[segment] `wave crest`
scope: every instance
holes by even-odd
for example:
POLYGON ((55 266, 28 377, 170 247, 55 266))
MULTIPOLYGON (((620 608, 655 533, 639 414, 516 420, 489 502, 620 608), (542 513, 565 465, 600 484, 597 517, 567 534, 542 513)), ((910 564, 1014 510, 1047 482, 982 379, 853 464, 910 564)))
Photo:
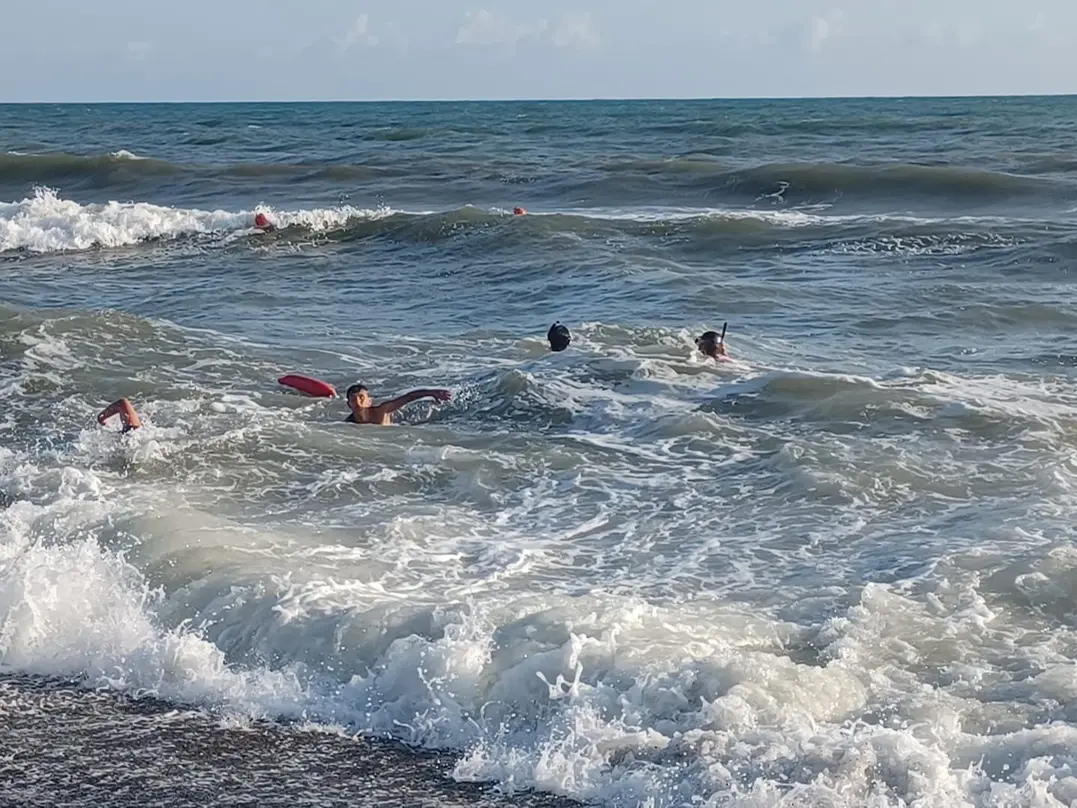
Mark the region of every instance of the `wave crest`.
MULTIPOLYGON (((31 197, 12 203, 0 203, 0 252, 17 251, 48 253, 126 246, 147 242, 203 235, 221 236, 253 228, 254 212, 211 211, 173 208, 141 202, 128 203, 114 202, 83 205, 75 201, 63 199, 52 189, 38 188, 31 197)), ((282 228, 295 226, 310 230, 328 230, 342 226, 350 220, 375 218, 392 212, 342 207, 274 213, 273 220, 282 228)))
POLYGON ((270 245, 309 244, 312 240, 342 242, 378 238, 415 243, 435 243, 466 238, 483 239, 483 252, 517 249, 521 243, 563 238, 604 239, 662 239, 681 248, 706 252, 760 248, 770 250, 778 243, 790 248, 846 253, 956 254, 985 249, 1010 249, 1022 243, 1023 221, 988 217, 920 218, 903 215, 840 215, 806 210, 734 208, 581 209, 513 216, 507 211, 465 205, 445 210, 406 211, 345 205, 313 209, 275 210, 265 206, 239 211, 173 208, 145 202, 80 203, 60 197, 55 190, 43 187, 19 202, 0 203, 0 253, 57 253, 189 239, 220 246, 237 243, 237 238, 252 237, 239 243, 270 245), (266 212, 278 229, 266 237, 253 228, 257 212, 266 212))

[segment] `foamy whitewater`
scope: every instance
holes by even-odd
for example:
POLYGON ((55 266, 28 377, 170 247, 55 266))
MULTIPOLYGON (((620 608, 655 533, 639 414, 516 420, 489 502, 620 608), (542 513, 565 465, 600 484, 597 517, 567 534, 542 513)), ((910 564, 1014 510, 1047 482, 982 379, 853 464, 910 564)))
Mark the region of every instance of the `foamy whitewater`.
POLYGON ((1059 806, 1077 804, 1077 489, 1077 311, 1071 302, 1077 180, 1066 150, 1077 101, 946 101, 0 108, 0 438, 0 800, 46 804, 339 804, 552 805, 556 797, 603 806, 1059 806), (412 404, 391 429, 350 426, 343 402, 305 398, 276 384, 286 372, 369 386, 378 400, 418 387, 451 387, 453 402, 412 404), (695 353, 693 337, 728 320, 732 362, 715 365, 695 353), (94 415, 118 396, 130 397, 147 425, 125 436, 94 415), (543 335, 558 318, 573 331, 569 350, 550 354, 543 335), (253 228, 258 211, 278 225, 270 234, 253 228))

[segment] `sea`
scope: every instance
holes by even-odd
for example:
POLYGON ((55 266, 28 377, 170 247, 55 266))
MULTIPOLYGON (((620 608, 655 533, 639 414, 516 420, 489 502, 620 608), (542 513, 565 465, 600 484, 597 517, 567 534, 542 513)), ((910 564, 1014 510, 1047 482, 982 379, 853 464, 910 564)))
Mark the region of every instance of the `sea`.
POLYGON ((595 806, 599 808, 1073 806, 1077 796, 1077 98, 0 106, 0 804, 25 806, 595 806), (367 386, 378 401, 418 388, 449 388, 453 400, 411 403, 390 428, 347 424, 344 400, 307 397, 277 382, 286 373, 367 386), (116 398, 129 397, 145 426, 125 435, 95 415, 116 398), (724 327, 731 361, 717 363, 697 353, 694 337, 724 327), (567 351, 550 352, 545 333, 558 320, 573 334, 567 351), (253 227, 259 211, 277 226, 271 233, 253 227))

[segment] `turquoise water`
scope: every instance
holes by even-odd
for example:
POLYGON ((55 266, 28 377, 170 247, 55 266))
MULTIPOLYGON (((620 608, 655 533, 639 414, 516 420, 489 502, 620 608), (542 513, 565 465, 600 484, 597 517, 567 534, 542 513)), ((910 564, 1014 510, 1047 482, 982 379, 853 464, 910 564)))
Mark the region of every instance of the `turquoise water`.
MULTIPOLYGON (((1075 334, 1070 272, 1077 254, 1077 99, 1038 98, 859 101, 67 106, 0 106, 0 492, 0 663, 17 684, 52 676, 243 720, 303 721, 444 752, 454 778, 611 805, 1055 805, 1077 797, 1072 709, 1074 634, 1075 334), (391 430, 344 425, 345 405, 290 395, 275 380, 292 371, 370 387, 377 399, 418 387, 451 387, 451 405, 414 404, 391 430), (131 396, 148 425, 124 439, 95 425, 94 413, 119 395, 131 396), (692 338, 727 321, 733 363, 715 366, 694 353, 692 338), (551 355, 543 336, 556 318, 573 329, 573 347, 551 355), (270 235, 252 229, 256 211, 278 224, 270 235)), ((310 791, 284 775, 261 791, 286 800, 310 791)), ((109 726, 132 732, 132 720, 117 708, 109 726)), ((412 775, 393 755, 394 782, 412 775)), ((53 743, 44 712, 38 742, 53 743)))

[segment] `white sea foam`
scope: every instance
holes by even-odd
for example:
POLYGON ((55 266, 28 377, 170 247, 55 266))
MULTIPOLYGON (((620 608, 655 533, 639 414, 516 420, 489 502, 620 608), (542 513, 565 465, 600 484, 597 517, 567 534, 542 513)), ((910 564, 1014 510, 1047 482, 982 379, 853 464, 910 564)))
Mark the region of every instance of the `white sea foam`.
POLYGON ((44 253, 91 249, 95 247, 119 247, 155 240, 166 240, 192 236, 222 236, 252 230, 256 211, 266 211, 278 227, 298 226, 317 231, 338 228, 353 220, 391 215, 392 211, 363 209, 348 207, 274 212, 271 208, 261 207, 254 211, 211 211, 167 207, 138 202, 130 203, 83 204, 63 199, 50 189, 38 189, 32 197, 11 203, 0 203, 0 252, 16 250, 44 253))
MULTIPOLYGON (((1043 220, 988 215, 976 216, 943 216, 929 217, 898 213, 849 214, 833 212, 828 205, 806 205, 778 210, 753 208, 697 207, 574 208, 563 210, 534 212, 529 215, 573 215, 602 220, 652 222, 673 221, 680 222, 714 220, 740 221, 753 220, 788 228, 853 225, 869 226, 883 229, 897 227, 949 226, 953 228, 988 227, 1041 226, 1043 220)), ((945 242, 938 236, 882 236, 872 242, 863 241, 839 244, 834 250, 845 253, 918 251, 924 255, 936 252, 957 253, 984 246, 1015 246, 1020 240, 1003 234, 990 233, 979 236, 959 235, 949 237, 955 243, 945 242)))
POLYGON ((866 217, 830 216, 807 211, 793 210, 777 211, 731 208, 658 207, 654 208, 635 207, 631 208, 572 208, 561 211, 539 212, 528 215, 573 215, 596 219, 649 222, 672 221, 686 221, 712 219, 743 220, 758 220, 781 226, 798 227, 862 219, 866 217))
MULTIPOLYGON (((922 430, 867 439, 834 428, 907 399, 940 431, 977 428, 971 416, 1044 433, 1061 452, 1077 405, 1067 386, 909 370, 890 377, 752 368, 753 343, 740 343, 746 370, 682 373, 690 332, 645 335, 590 322, 574 330, 582 357, 550 357, 543 373, 499 365, 491 394, 511 414, 569 409, 574 430, 534 438, 438 429, 377 431, 339 438, 339 424, 309 423, 241 388, 220 397, 189 381, 194 373, 236 374, 256 361, 255 347, 140 322, 144 338, 125 345, 124 362, 177 382, 174 394, 138 404, 152 425, 124 438, 94 427, 82 390, 61 396, 84 420, 34 419, 29 442, 10 430, 0 455, 0 541, 0 665, 259 716, 280 716, 378 733, 457 752, 456 778, 494 781, 505 791, 538 788, 606 805, 1065 806, 1077 795, 1074 674, 1077 558, 1067 541, 1026 533, 1028 507, 1054 509, 1036 528, 1062 538, 1077 509, 1063 485, 1044 499, 1035 468, 1017 453, 992 456, 984 469, 977 441, 929 443, 922 430), (977 518, 975 492, 1003 486, 1016 512, 977 518), (745 398, 726 418, 699 407, 735 394, 745 398), (752 413, 749 398, 775 410, 752 413), (938 521, 961 525, 940 535, 938 521)), ((19 333, 12 400, 109 365, 108 330, 55 335, 60 320, 19 333)))
MULTIPOLYGON (((242 566, 226 561, 243 540, 221 537, 218 559, 174 595, 149 591, 140 571, 90 538, 58 543, 28 540, 43 520, 55 530, 59 509, 84 509, 83 525, 105 508, 107 483, 68 471, 50 505, 15 504, 4 517, 0 581, 0 656, 6 669, 83 678, 92 683, 251 714, 289 716, 387 734, 430 747, 462 750, 454 775, 463 780, 493 780, 509 791, 536 788, 604 804, 707 805, 1065 805, 1074 796, 1077 729, 1052 722, 1075 691, 1060 651, 1076 640, 1067 628, 1052 640, 1031 638, 978 592, 975 573, 956 568, 932 578, 927 592, 870 584, 848 610, 826 622, 817 638, 818 658, 796 661, 787 654, 804 630, 705 598, 662 608, 625 597, 480 595, 471 604, 403 597, 403 589, 322 579, 315 567, 250 555, 242 566), (259 568, 287 562, 294 572, 263 576, 259 568), (255 661, 263 656, 277 660, 272 669, 255 661), (935 671, 956 674, 936 682, 935 671)), ((1040 594, 1068 579, 1076 565, 1071 554, 1039 560, 1040 594)), ((186 517, 176 511, 145 541, 178 546, 186 517)), ((152 547, 135 553, 146 566, 152 547)))

